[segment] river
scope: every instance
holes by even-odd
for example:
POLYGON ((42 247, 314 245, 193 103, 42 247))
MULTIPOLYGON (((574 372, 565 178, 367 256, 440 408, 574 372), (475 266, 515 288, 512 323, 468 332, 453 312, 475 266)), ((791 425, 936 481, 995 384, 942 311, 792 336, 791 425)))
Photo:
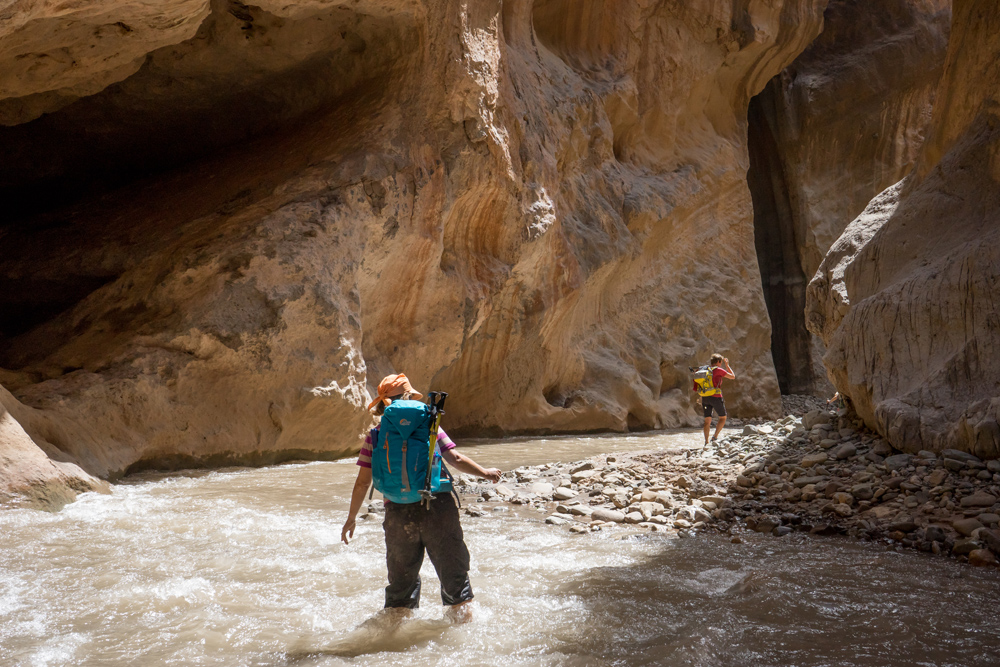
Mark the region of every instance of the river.
MULTIPOLYGON (((356 470, 353 460, 132 477, 114 486, 112 495, 86 494, 56 514, 17 509, 0 513, 0 666, 126 665, 462 665, 679 665, 702 666, 950 665, 966 667, 1000 664, 1000 637, 996 622, 1000 575, 940 558, 837 538, 748 536, 738 545, 721 535, 683 539, 610 530, 579 536, 541 523, 541 515, 505 511, 463 520, 473 560, 476 620, 463 626, 444 623, 433 569, 425 561, 423 606, 415 618, 393 628, 380 614, 385 574, 383 534, 378 520, 362 521, 350 546, 340 543, 340 530, 356 470)), ((479 462, 504 468, 550 461, 571 461, 602 452, 694 445, 700 436, 690 430, 639 435, 462 442, 479 462)))

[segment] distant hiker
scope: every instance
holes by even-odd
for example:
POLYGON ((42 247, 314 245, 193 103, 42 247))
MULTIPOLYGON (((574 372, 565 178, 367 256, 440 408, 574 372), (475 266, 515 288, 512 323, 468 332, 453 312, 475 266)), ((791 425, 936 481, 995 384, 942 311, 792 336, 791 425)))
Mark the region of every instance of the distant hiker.
POLYGON ((724 358, 721 354, 716 353, 711 356, 709 366, 696 369, 692 369, 695 374, 693 389, 700 395, 703 409, 705 444, 709 444, 709 437, 711 429, 711 422, 713 410, 718 414, 719 419, 715 434, 711 439, 715 442, 722 430, 727 418, 727 414, 722 394, 721 386, 724 379, 736 379, 735 375, 729 366, 728 358, 724 358))
POLYGON ((502 472, 495 468, 486 469, 458 451, 443 429, 431 430, 437 423, 434 407, 417 401, 422 395, 414 390, 404 374, 386 376, 379 384, 377 398, 368 407, 382 417, 380 424, 369 432, 357 462, 359 469, 352 495, 349 513, 342 530, 342 539, 345 545, 354 534, 357 514, 373 481, 384 497, 385 509, 384 529, 389 586, 385 589, 385 608, 406 610, 405 614, 418 607, 421 587, 419 572, 426 551, 440 579, 442 603, 450 607, 451 620, 462 622, 472 619, 465 604, 474 599, 469 578, 470 555, 465 543, 448 471, 442 464, 442 460, 456 470, 498 482, 502 472), (426 490, 437 494, 432 500, 426 490), (430 482, 430 489, 424 489, 426 482, 430 482))

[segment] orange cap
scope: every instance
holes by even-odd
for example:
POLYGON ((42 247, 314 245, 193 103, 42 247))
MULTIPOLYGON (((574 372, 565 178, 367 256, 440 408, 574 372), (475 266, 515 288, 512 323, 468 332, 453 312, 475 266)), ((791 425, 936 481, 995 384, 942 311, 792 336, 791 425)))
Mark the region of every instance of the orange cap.
POLYGON ((382 379, 378 386, 378 394, 375 400, 369 404, 368 409, 371 410, 380 402, 384 402, 387 406, 390 402, 389 397, 408 392, 416 399, 424 398, 422 394, 414 390, 405 374, 394 374, 389 375, 382 379))

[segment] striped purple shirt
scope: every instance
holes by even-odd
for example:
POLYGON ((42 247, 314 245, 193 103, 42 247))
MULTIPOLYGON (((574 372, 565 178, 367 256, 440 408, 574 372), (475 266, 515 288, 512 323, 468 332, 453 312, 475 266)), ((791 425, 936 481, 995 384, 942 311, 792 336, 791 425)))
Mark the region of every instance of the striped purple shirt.
MULTIPOLYGON (((372 432, 369 431, 365 439, 365 443, 360 452, 357 462, 358 467, 371 468, 371 458, 373 449, 372 432)), ((438 450, 442 452, 447 451, 456 447, 455 443, 451 440, 444 430, 439 427, 438 429, 437 442, 438 450)))

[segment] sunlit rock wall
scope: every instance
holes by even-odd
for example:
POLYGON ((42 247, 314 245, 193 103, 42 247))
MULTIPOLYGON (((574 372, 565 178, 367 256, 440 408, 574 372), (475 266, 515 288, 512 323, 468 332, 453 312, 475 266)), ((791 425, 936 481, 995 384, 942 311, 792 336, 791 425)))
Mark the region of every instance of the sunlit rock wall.
POLYGON ((947 60, 935 101, 931 127, 915 167, 905 180, 877 196, 836 242, 809 287, 807 317, 810 330, 823 337, 829 349, 824 361, 838 389, 849 396, 864 421, 884 434, 894 446, 904 450, 958 448, 987 457, 1000 457, 1000 222, 1000 17, 993 2, 963 0, 955 2, 947 60))
POLYGON ((930 122, 933 99, 946 57, 951 0, 890 0, 879 2, 832 0, 825 10, 823 33, 793 62, 771 81, 750 104, 751 167, 748 176, 754 199, 758 254, 766 298, 775 328, 772 352, 783 390, 792 393, 831 392, 821 360, 824 352, 820 339, 807 333, 803 316, 806 286, 834 241, 875 195, 902 178, 913 166, 930 122))
POLYGON ((446 427, 460 433, 630 430, 696 423, 687 367, 718 350, 729 356, 740 379, 725 386, 731 415, 776 415, 780 401, 769 350, 770 327, 760 289, 747 184, 746 116, 748 101, 819 33, 824 2, 481 1, 213 3, 88 3, 76 8, 33 2, 3 20, 1 136, 0 190, 12 215, 0 233, 17 252, 0 257, 0 360, 3 382, 34 418, 23 428, 93 475, 113 476, 130 470, 336 456, 355 449, 369 418, 362 406, 383 373, 405 371, 420 389, 451 392, 446 427), (7 67, 28 59, 37 64, 16 76, 7 67), (53 53, 73 59, 73 67, 57 66, 53 53))

